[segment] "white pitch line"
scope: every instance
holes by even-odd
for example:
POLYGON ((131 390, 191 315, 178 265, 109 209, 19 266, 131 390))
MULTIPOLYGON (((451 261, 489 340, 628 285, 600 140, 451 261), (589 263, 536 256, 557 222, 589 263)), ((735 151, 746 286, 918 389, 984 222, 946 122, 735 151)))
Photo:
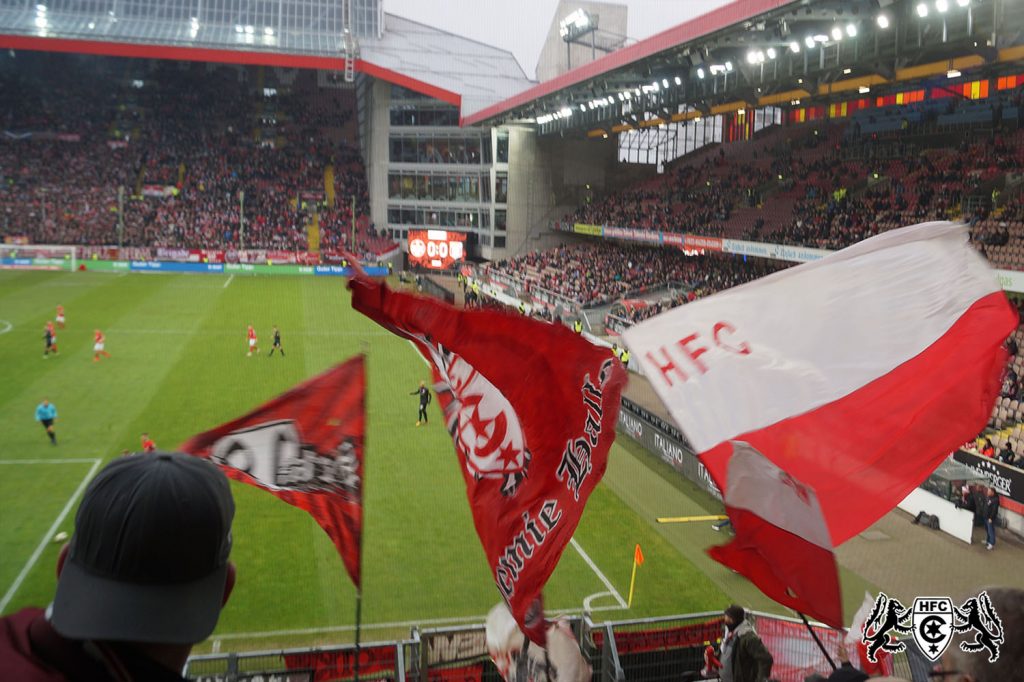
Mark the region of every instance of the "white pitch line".
POLYGON ((0 325, 4 325, 0 330, 0 334, 8 333, 13 328, 13 324, 6 320, 0 320, 0 325))
POLYGON ((235 275, 231 274, 228 279, 228 281, 227 279, 222 287, 226 289, 233 279, 235 275))
MULTIPOLYGON (((627 603, 605 575, 600 570, 575 539, 571 537, 570 542, 572 546, 604 585, 612 596, 614 596, 618 603, 620 608, 624 609, 628 608, 627 603)), ((412 341, 408 339, 408 343, 412 346, 418 357, 429 367, 430 363, 420 353, 418 349, 412 341)))
MULTIPOLYGON (((313 628, 267 631, 243 633, 214 634, 214 645, 223 640, 249 639, 275 637, 308 635, 347 632, 356 630, 354 625, 313 628)), ((415 620, 396 622, 362 624, 362 629, 367 630, 400 628, 416 626, 427 626, 466 623, 485 623, 487 615, 415 620)), ((583 608, 550 610, 545 612, 551 616, 583 613, 583 608)), ((620 606, 600 606, 590 608, 589 611, 594 612, 614 610, 621 610, 620 606)), ((603 595, 612 593, 599 593, 603 595)))
POLYGON ((68 501, 27 562, 7 592, 0 601, 0 613, 2 613, 14 596, 52 538, 74 504, 94 475, 101 463, 101 459, 95 459, 92 466, 72 496, 68 501))
POLYGON ((83 463, 93 463, 98 460, 95 458, 78 458, 76 459, 0 459, 0 465, 7 464, 60 464, 83 463))
POLYGON ((609 580, 600 570, 575 539, 571 537, 570 543, 591 569, 598 577, 608 590, 617 600, 621 608, 626 609, 628 605, 609 580))

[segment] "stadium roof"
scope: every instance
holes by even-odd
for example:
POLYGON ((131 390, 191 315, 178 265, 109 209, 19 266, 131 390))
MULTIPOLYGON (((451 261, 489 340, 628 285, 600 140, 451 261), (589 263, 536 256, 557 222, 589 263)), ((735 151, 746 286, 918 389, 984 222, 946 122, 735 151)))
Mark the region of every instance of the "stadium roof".
MULTIPOLYGON (((344 71, 345 46, 338 0, 262 0, 250 3, 185 0, 0 0, 0 47, 5 48, 149 58, 249 64, 344 71)), ((390 14, 383 14, 384 34, 359 38, 355 70, 456 105, 465 117, 533 85, 511 53, 390 14)))
POLYGON ((1021 69, 1024 3, 1001 0, 738 0, 510 97, 464 119, 464 124, 497 124, 514 120, 536 123, 541 134, 588 131, 591 136, 642 128, 758 106, 797 106, 808 101, 855 97, 873 90, 883 92, 902 83, 931 78, 941 84, 971 69, 970 76, 1021 69))

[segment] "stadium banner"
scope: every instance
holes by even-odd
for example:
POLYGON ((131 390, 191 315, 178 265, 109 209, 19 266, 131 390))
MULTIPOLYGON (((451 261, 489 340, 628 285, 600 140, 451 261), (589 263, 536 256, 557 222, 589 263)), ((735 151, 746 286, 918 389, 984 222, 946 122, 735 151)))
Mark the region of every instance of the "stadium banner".
POLYGON ((722 500, 722 494, 707 470, 677 428, 627 398, 621 398, 622 408, 619 413, 618 425, 620 429, 643 447, 660 458, 683 476, 716 498, 722 500))
POLYGON ((1024 293, 1024 272, 1013 271, 1009 270, 997 270, 996 273, 1001 286, 1004 290, 1016 293, 1024 293))
POLYGON ((682 249, 685 243, 685 235, 677 233, 665 232, 662 235, 662 243, 667 246, 670 246, 682 249))
POLYGON ((130 262, 130 269, 134 271, 151 272, 155 271, 168 272, 221 273, 224 271, 224 264, 210 263, 196 263, 180 262, 158 261, 142 261, 134 260, 130 262))
POLYGON ((629 229, 620 227, 608 226, 604 228, 603 234, 605 238, 620 239, 631 239, 631 233, 629 229))
POLYGON ((690 234, 683 235, 683 248, 688 251, 702 250, 719 252, 723 251, 723 239, 716 237, 707 237, 690 234))
MULTIPOLYGON (((280 678, 291 680, 294 673, 308 672, 312 674, 311 680, 317 681, 328 680, 343 680, 355 677, 356 665, 356 652, 354 648, 328 650, 315 650, 303 652, 289 652, 282 655, 286 667, 289 672, 280 678)), ((392 644, 362 646, 359 651, 358 664, 359 675, 378 677, 383 673, 395 673, 397 669, 396 645, 392 644)))
POLYGON ((728 239, 721 239, 721 250, 726 253, 753 257, 757 257, 795 262, 807 262, 819 260, 833 251, 796 246, 728 239))
POLYGON ((997 493, 1017 503, 1024 504, 1024 470, 1015 466, 1007 465, 995 459, 958 449, 953 455, 954 460, 967 466, 979 475, 987 477, 997 493))
POLYGON ((149 198, 170 198, 176 196, 179 191, 174 185, 160 185, 148 184, 143 186, 142 191, 142 196, 149 198))
POLYGON ((70 261, 54 258, 0 258, 0 269, 17 269, 40 270, 59 270, 66 269, 69 265, 70 261))
MULTIPOLYGON (((123 271, 216 274, 234 274, 288 276, 304 275, 311 276, 349 276, 351 268, 335 266, 274 265, 242 263, 186 263, 163 261, 143 261, 139 260, 127 261, 92 260, 80 262, 80 269, 98 272, 125 272, 123 271)), ((45 260, 48 267, 37 266, 41 269, 58 269, 67 268, 69 262, 58 259, 0 259, 0 268, 4 267, 4 260, 18 261, 17 265, 11 264, 12 268, 32 267, 31 260, 45 260)), ((386 267, 378 266, 371 266, 363 268, 370 277, 385 277, 389 274, 386 267)))
POLYGON ((589 224, 575 223, 573 226, 573 231, 574 233, 600 237, 603 233, 603 227, 600 225, 593 225, 589 224))
MULTIPOLYGON (((716 617, 705 621, 666 628, 643 630, 614 629, 615 648, 619 656, 653 652, 661 652, 672 649, 695 647, 702 649, 710 643, 718 644, 722 638, 724 622, 723 617, 716 617)), ((601 629, 594 629, 590 634, 596 648, 600 649, 603 645, 605 632, 601 629)))
POLYGON ((4 235, 3 243, 7 244, 16 245, 27 245, 31 242, 28 237, 23 235, 4 235))

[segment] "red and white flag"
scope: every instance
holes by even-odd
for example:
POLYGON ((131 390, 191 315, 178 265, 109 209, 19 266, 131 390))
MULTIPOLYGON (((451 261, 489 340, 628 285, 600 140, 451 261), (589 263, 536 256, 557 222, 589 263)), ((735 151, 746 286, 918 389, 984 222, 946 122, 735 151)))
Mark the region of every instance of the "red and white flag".
POLYGON ((968 244, 966 228, 948 223, 928 223, 884 233, 811 263, 804 264, 672 310, 629 329, 623 337, 658 394, 722 489, 726 489, 731 440, 742 440, 816 492, 834 547, 860 532, 890 510, 929 475, 948 454, 984 428, 999 389, 999 378, 1008 356, 1001 345, 1017 324, 1017 315, 1003 293, 992 269, 968 244))
POLYGON ((733 442, 728 468, 728 483, 724 496, 724 502, 736 535, 728 544, 711 548, 708 553, 719 562, 750 578, 768 597, 836 628, 843 627, 840 588, 836 563, 824 518, 815 492, 771 462, 744 442, 733 442))
POLYGON ((605 472, 609 448, 614 440, 621 393, 626 381, 626 371, 607 349, 595 346, 565 327, 493 310, 461 310, 428 298, 391 291, 386 285, 359 275, 350 281, 353 307, 396 334, 411 340, 432 366, 435 391, 458 456, 477 533, 480 538, 495 581, 520 628, 534 642, 543 646, 545 637, 541 591, 577 527, 587 499, 605 472))
POLYGON ((181 447, 182 451, 213 460, 231 478, 266 490, 286 502, 308 512, 327 533, 335 545, 354 584, 361 585, 360 569, 365 433, 365 373, 363 356, 358 356, 305 382, 239 418, 191 438, 181 447))

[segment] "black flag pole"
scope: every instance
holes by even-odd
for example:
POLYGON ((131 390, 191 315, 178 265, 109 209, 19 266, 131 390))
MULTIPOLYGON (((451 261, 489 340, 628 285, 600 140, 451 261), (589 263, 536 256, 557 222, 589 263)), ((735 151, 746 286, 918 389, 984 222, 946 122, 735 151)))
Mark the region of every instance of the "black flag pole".
MULTIPOLYGON (((356 586, 355 641, 354 682, 359 682, 360 676, 361 630, 361 620, 362 602, 361 585, 362 581, 363 531, 365 527, 365 497, 366 459, 367 443, 364 431, 363 444, 363 455, 362 478, 359 483, 360 517, 360 527, 358 545, 358 554, 359 580, 356 586)), ((361 354, 364 359, 364 365, 368 352, 368 344, 365 340, 361 340, 361 354)), ((366 397, 365 393, 368 392, 368 387, 364 386, 364 402, 366 397)))
POLYGON ((834 670, 838 669, 838 667, 833 660, 816 633, 803 613, 797 612, 806 627, 810 633, 813 639, 825 657, 832 669, 834 670))

